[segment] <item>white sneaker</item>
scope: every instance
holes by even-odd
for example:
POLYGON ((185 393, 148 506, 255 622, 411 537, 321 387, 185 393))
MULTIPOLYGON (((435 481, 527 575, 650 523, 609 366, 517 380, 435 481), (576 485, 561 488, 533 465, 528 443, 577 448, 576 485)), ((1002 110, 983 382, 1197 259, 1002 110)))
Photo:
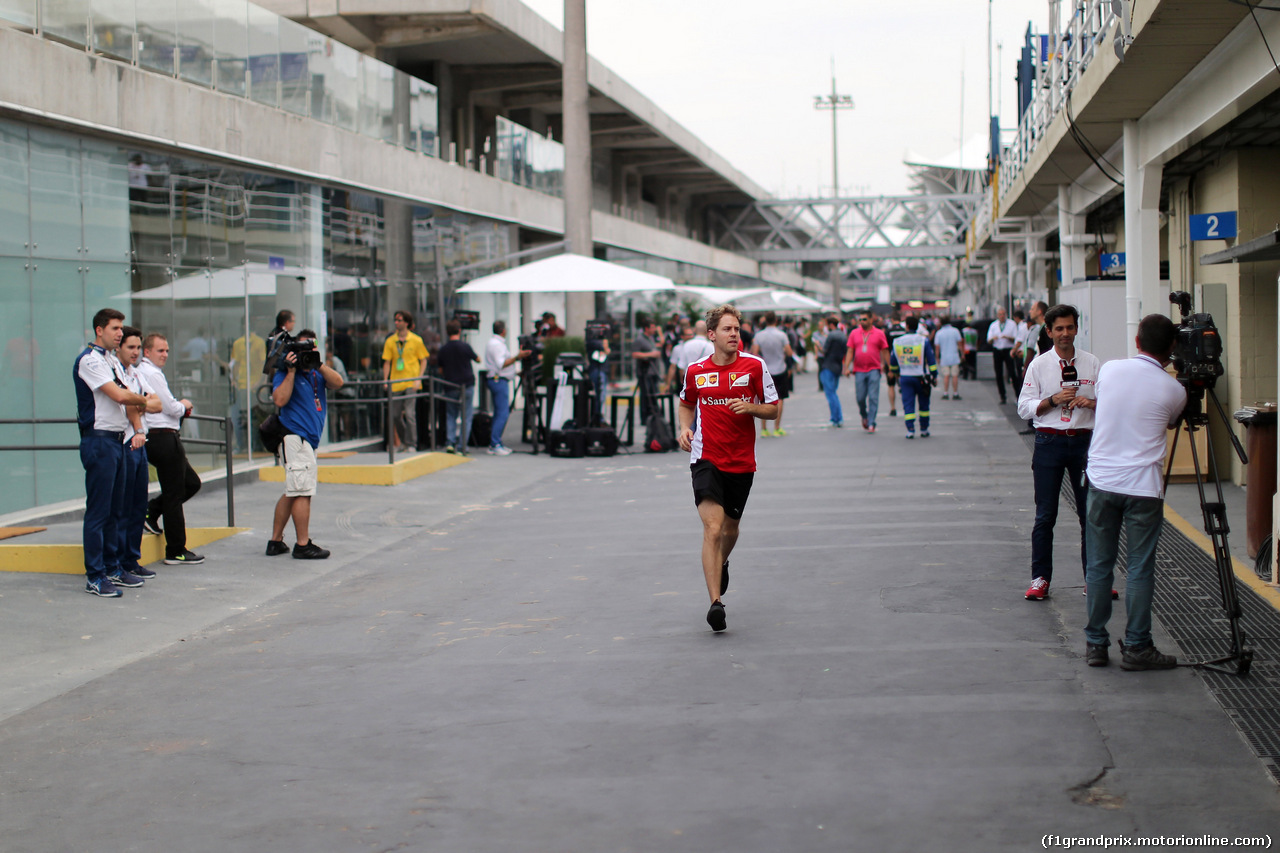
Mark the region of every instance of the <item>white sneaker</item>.
POLYGON ((499 445, 491 447, 487 451, 489 455, 507 456, 511 454, 512 450, 508 447, 499 445))

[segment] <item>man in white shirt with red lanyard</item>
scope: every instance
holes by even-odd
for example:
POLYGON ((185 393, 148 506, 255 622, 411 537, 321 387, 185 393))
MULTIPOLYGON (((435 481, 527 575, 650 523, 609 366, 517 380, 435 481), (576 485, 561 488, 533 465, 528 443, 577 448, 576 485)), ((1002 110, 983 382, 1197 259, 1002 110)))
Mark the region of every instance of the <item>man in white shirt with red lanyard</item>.
POLYGON ((739 524, 751 488, 756 467, 754 418, 774 420, 778 413, 778 397, 771 374, 760 357, 739 351, 741 313, 732 305, 721 305, 708 312, 706 318, 714 353, 688 367, 680 394, 678 443, 682 449, 690 452, 694 498, 704 528, 701 561, 711 604, 706 621, 716 633, 726 629, 725 609, 721 597, 728 588, 728 558, 738 538, 739 524))
POLYGON ((1167 429, 1177 423, 1188 401, 1184 387, 1165 371, 1176 340, 1176 327, 1168 317, 1151 313, 1140 322, 1136 341, 1139 355, 1106 363, 1100 372, 1097 387, 1098 410, 1088 469, 1089 480, 1086 537, 1086 661, 1091 667, 1108 665, 1109 634, 1106 627, 1112 612, 1111 588, 1122 525, 1126 533, 1126 626, 1121 665, 1124 670, 1168 669, 1176 666, 1176 657, 1160 653, 1151 642, 1151 607, 1154 590, 1156 549, 1163 523, 1163 491, 1162 464, 1165 458, 1167 429))
POLYGON ((987 341, 992 347, 994 372, 1001 404, 1005 404, 1007 400, 1006 384, 1013 375, 1012 351, 1017 339, 1017 324, 1009 319, 1005 307, 998 307, 997 312, 997 319, 990 324, 987 335, 987 341))
POLYGON ((1045 325, 1054 344, 1053 349, 1035 358, 1028 369, 1018 401, 1018 417, 1032 421, 1036 432, 1032 463, 1036 511, 1032 535, 1031 584, 1024 595, 1027 600, 1042 600, 1047 596, 1053 573, 1053 544, 1063 476, 1069 476, 1081 529, 1081 558, 1084 565, 1084 530, 1087 492, 1083 481, 1094 424, 1095 390, 1100 364, 1096 356, 1075 347, 1074 342, 1078 329, 1078 311, 1071 305, 1056 305, 1045 314, 1045 325))

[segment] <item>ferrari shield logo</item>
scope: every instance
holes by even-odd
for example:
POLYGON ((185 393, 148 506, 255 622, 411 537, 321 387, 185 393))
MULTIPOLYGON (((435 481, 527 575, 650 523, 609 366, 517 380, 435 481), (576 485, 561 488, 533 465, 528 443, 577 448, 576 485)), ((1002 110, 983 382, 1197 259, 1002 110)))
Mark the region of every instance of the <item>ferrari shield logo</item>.
POLYGON ((750 379, 750 374, 742 374, 730 373, 729 376, 731 383, 731 387, 745 387, 749 385, 750 379))

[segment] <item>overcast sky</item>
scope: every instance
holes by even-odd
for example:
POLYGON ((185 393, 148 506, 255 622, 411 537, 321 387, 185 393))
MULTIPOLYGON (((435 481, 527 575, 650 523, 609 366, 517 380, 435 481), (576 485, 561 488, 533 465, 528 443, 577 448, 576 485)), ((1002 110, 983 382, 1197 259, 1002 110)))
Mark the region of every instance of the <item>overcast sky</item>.
MULTIPOLYGON (((750 178, 777 196, 829 195, 831 191, 831 113, 814 109, 814 95, 830 93, 833 58, 839 93, 852 96, 855 108, 839 116, 840 189, 847 194, 896 194, 908 191, 905 153, 941 158, 960 147, 962 71, 965 139, 982 134, 988 107, 987 0, 642 0, 587 0, 588 51, 750 178)), ((1029 21, 1038 33, 1047 28, 1048 0, 992 0, 994 41, 1004 43, 995 86, 1003 91, 1003 126, 1016 125, 1015 65, 1029 21)), ((557 27, 563 24, 563 0, 523 0, 557 27)))

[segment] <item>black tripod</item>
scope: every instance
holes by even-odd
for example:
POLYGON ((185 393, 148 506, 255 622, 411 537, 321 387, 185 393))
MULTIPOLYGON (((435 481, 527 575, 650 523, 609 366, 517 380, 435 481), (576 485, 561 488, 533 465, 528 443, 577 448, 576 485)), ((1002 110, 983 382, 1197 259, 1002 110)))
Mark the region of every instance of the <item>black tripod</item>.
POLYGON ((1192 384, 1188 386, 1188 402, 1171 447, 1165 481, 1167 486, 1179 437, 1184 428, 1189 435, 1193 464, 1205 530, 1212 542, 1223 610, 1228 618, 1232 652, 1228 656, 1192 665, 1240 676, 1248 676, 1253 658, 1253 651, 1245 647, 1245 637, 1240 622, 1241 610, 1235 587, 1235 579, 1227 538, 1229 531, 1226 509, 1212 442, 1207 442, 1209 461, 1215 475, 1214 483, 1217 491, 1217 501, 1206 501, 1204 479, 1193 434, 1209 424, 1209 416, 1204 407, 1206 393, 1224 424, 1228 426, 1228 435, 1241 462, 1247 464, 1245 451, 1229 426, 1229 422, 1213 389, 1192 384))

